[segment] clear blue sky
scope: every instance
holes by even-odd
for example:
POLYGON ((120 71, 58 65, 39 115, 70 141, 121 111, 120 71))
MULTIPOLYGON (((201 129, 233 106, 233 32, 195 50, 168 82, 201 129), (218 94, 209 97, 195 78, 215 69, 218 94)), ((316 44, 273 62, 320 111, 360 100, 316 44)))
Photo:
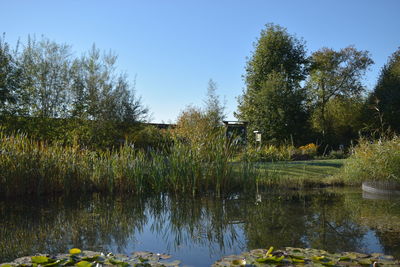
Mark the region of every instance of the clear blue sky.
POLYGON ((89 49, 94 42, 102 50, 112 50, 119 55, 118 65, 120 70, 127 72, 132 81, 137 74, 136 90, 153 114, 153 122, 175 121, 180 111, 189 104, 202 105, 207 87, 208 80, 212 78, 218 84, 218 93, 226 98, 228 119, 234 119, 233 113, 237 105, 236 97, 241 94, 244 87, 243 78, 246 57, 251 56, 252 46, 265 24, 271 22, 286 27, 290 33, 302 38, 306 41, 309 54, 323 47, 338 49, 354 44, 357 49, 369 50, 375 63, 367 74, 365 83, 369 89, 373 87, 381 68, 388 58, 400 45, 400 0, 292 0, 260 1, 252 0, 175 0, 109 1, 92 0, 40 1, 0 0, 0 32, 6 32, 6 41, 14 45, 18 37, 24 42, 28 34, 46 37, 57 42, 70 44, 77 55, 89 49))

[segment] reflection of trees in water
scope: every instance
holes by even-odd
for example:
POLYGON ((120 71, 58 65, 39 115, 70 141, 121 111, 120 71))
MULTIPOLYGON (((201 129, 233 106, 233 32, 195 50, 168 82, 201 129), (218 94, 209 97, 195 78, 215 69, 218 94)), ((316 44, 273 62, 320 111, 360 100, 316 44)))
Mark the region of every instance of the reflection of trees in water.
POLYGON ((378 230, 376 231, 376 235, 379 239, 381 243, 384 248, 386 254, 392 255, 396 257, 398 259, 400 259, 400 229, 395 230, 397 231, 388 231, 378 230))
POLYGON ((46 200, 27 200, 20 202, 0 202, 0 261, 14 258, 18 256, 29 255, 35 253, 55 253, 64 252, 73 246, 96 250, 107 250, 107 245, 114 245, 120 248, 125 247, 131 234, 142 229, 147 220, 144 214, 144 206, 142 201, 125 201, 121 199, 106 198, 95 195, 90 198, 54 198, 46 200))
POLYGON ((352 217, 357 223, 365 226, 375 231, 375 233, 386 253, 394 256, 400 258, 400 198, 388 199, 363 199, 361 194, 343 194, 345 201, 345 205, 347 209, 352 211, 352 217))
POLYGON ((400 226, 383 218, 391 218, 400 222, 400 203, 363 200, 360 193, 354 194, 338 191, 323 191, 319 190, 305 193, 295 191, 263 193, 262 201, 255 203, 254 199, 245 198, 217 199, 208 197, 198 198, 181 198, 162 195, 142 198, 132 197, 107 197, 95 195, 84 198, 52 198, 47 200, 0 202, 0 261, 39 252, 56 253, 65 251, 73 246, 94 250, 110 250, 111 246, 122 253, 129 243, 136 243, 134 234, 143 232, 147 223, 154 235, 160 236, 168 245, 170 251, 178 251, 180 247, 195 248, 199 246, 209 249, 210 255, 223 253, 232 249, 244 250, 263 247, 308 246, 325 249, 329 251, 358 250, 363 247, 362 240, 367 226, 377 230, 377 235, 386 251, 399 256, 400 226))
POLYGON ((346 208, 343 197, 343 195, 332 193, 323 193, 319 194, 315 194, 310 203, 309 202, 311 214, 307 215, 306 230, 306 236, 309 246, 316 248, 319 248, 333 252, 348 251, 357 251, 362 247, 362 241, 367 229, 355 223, 352 215, 352 211, 346 208))
POLYGON ((246 235, 249 249, 269 246, 282 247, 288 246, 301 247, 312 247, 324 249, 331 251, 355 250, 360 244, 364 230, 352 221, 347 210, 343 206, 342 196, 338 195, 315 191, 306 193, 288 191, 281 195, 275 195, 269 196, 262 202, 257 207, 249 208, 247 214, 248 222, 245 226, 246 235))
POLYGON ((282 195, 266 195, 263 200, 256 205, 252 202, 248 202, 245 208, 243 206, 243 218, 247 221, 244 225, 245 234, 247 239, 247 245, 249 249, 258 248, 264 248, 272 245, 276 247, 293 246, 303 246, 302 236, 305 231, 305 226, 304 217, 306 197, 302 197, 295 194, 289 194, 282 195))
POLYGON ((231 219, 236 212, 235 207, 230 201, 226 200, 207 198, 185 199, 173 197, 171 198, 163 197, 164 209, 159 213, 154 213, 154 210, 150 210, 151 215, 154 219, 151 228, 156 234, 161 234, 166 242, 170 247, 167 249, 177 251, 181 245, 190 248, 199 245, 208 248, 211 255, 217 253, 223 252, 226 246, 230 248, 239 245, 241 241, 237 232, 237 222, 231 219))

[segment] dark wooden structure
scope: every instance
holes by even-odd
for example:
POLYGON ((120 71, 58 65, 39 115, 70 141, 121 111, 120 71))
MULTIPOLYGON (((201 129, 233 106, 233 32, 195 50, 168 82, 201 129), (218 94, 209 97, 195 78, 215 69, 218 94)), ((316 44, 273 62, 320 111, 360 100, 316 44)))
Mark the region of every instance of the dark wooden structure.
POLYGON ((231 140, 241 144, 246 145, 247 141, 247 126, 248 122, 244 121, 223 121, 224 124, 226 129, 226 136, 228 140, 231 140))
POLYGON ((152 126, 157 128, 160 129, 168 129, 172 128, 172 129, 176 127, 176 124, 159 123, 158 123, 143 123, 146 125, 152 126))

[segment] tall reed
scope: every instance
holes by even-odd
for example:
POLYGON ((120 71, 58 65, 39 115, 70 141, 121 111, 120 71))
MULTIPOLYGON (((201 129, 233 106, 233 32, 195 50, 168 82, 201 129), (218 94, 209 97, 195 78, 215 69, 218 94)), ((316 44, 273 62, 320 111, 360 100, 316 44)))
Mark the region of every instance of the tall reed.
POLYGON ((377 140, 361 139, 358 145, 354 149, 353 153, 347 160, 342 170, 338 175, 344 179, 348 184, 359 184, 364 181, 384 181, 400 183, 400 139, 397 135, 393 137, 383 137, 377 140))
POLYGON ((48 144, 42 141, 35 141, 22 134, 5 135, 0 130, 0 195, 9 196, 27 194, 41 194, 83 192, 97 192, 142 194, 153 192, 169 192, 177 194, 187 194, 214 193, 219 195, 238 190, 243 190, 255 185, 256 174, 253 168, 249 167, 249 163, 233 164, 230 161, 233 149, 223 136, 217 136, 207 144, 207 151, 195 149, 189 145, 179 142, 165 150, 137 150, 128 145, 121 146, 117 151, 92 151, 84 149, 78 145, 66 146, 56 143, 48 144))

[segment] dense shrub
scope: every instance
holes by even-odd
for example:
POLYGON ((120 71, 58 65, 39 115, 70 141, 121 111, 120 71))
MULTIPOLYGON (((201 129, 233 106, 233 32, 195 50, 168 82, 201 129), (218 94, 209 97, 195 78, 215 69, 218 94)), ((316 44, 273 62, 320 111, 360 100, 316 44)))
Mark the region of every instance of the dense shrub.
POLYGON ((271 162, 278 161, 301 160, 306 160, 313 159, 316 155, 318 146, 312 143, 297 148, 292 145, 282 145, 280 146, 268 145, 256 148, 252 147, 248 147, 247 150, 242 153, 240 159, 245 161, 256 162, 271 162))
POLYGON ((292 146, 281 146, 267 145, 261 147, 255 148, 250 146, 243 152, 241 156, 241 160, 245 161, 256 162, 264 162, 279 161, 290 160, 296 149, 292 146))
POLYGON ((396 136, 392 138, 383 138, 373 141, 366 139, 361 139, 358 145, 354 149, 353 153, 347 160, 345 165, 340 174, 349 184, 358 184, 364 181, 387 181, 400 182, 400 138, 396 136))

